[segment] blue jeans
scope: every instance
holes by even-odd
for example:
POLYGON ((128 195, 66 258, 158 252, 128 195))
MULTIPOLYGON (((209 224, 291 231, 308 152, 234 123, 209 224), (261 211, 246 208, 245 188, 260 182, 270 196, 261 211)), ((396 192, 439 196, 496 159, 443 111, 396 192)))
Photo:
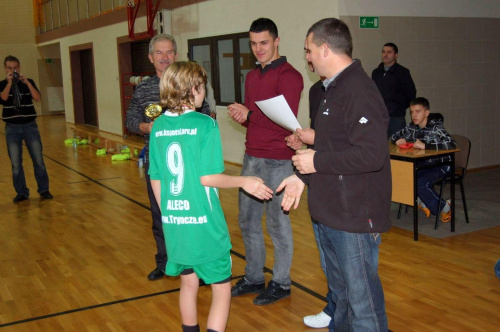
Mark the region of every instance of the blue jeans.
MULTIPOLYGON (((326 277, 327 277, 326 263, 323 249, 320 242, 318 222, 312 218, 312 225, 316 241, 320 256, 320 264, 323 271, 326 277)), ((335 305, 332 300, 332 293, 329 288, 326 297, 327 304, 323 310, 328 316, 333 317, 335 310, 335 305)), ((333 329, 333 319, 330 323, 333 329)))
POLYGON ((446 176, 450 173, 450 166, 438 166, 438 167, 426 169, 422 169, 417 171, 417 192, 418 196, 423 203, 428 207, 430 211, 433 215, 437 215, 440 211, 447 203, 441 198, 441 204, 439 209, 439 194, 435 191, 434 186, 435 181, 446 176))
POLYGON ((333 319, 334 327, 330 327, 330 331, 340 332, 349 331, 361 331, 365 332, 376 331, 388 331, 388 325, 385 310, 385 303, 383 289, 378 274, 378 255, 381 236, 377 233, 350 233, 333 229, 319 223, 319 231, 320 239, 325 255, 329 286, 332 292, 332 299, 336 306, 333 319))
POLYGON ((406 126, 406 121, 405 117, 390 117, 389 119, 389 123, 387 133, 389 139, 394 133, 395 133, 405 128, 406 126))
POLYGON ((7 123, 5 128, 7 147, 8 152, 11 162, 13 178, 13 183, 16 193, 29 197, 29 189, 27 188, 23 166, 23 139, 25 143, 33 163, 35 177, 38 187, 38 193, 44 193, 49 191, 49 180, 42 152, 43 148, 37 124, 35 120, 26 124, 17 124, 7 123))
MULTIPOLYGON (((282 194, 276 195, 269 201, 262 201, 257 199, 240 189, 239 194, 239 223, 245 247, 246 257, 245 278, 252 283, 264 283, 264 269, 266 258, 266 252, 261 220, 265 209, 267 231, 272 240, 274 247, 273 281, 283 286, 291 286, 290 271, 293 253, 293 239, 290 218, 281 208, 282 194)), ((277 188, 283 179, 294 173, 291 160, 278 160, 253 157, 245 154, 241 174, 243 176, 256 176, 262 178, 267 186, 273 189, 277 188)))

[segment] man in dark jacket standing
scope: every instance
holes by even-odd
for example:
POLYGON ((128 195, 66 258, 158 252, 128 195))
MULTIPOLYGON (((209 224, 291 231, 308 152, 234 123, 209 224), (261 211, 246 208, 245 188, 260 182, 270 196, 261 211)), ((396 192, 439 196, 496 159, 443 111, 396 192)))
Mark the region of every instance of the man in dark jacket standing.
POLYGON ((387 132, 387 136, 389 137, 396 132, 406 127, 405 115, 410 103, 416 96, 416 89, 409 70, 397 63, 398 53, 398 47, 393 43, 387 43, 383 46, 382 53, 382 62, 372 73, 372 78, 375 82, 383 98, 389 113, 389 124, 387 132))
POLYGON ((298 206, 303 189, 307 183, 310 189, 308 198, 311 217, 319 222, 319 233, 321 245, 324 251, 329 287, 332 292, 332 300, 336 308, 329 327, 331 331, 388 331, 383 289, 378 274, 378 257, 381 234, 390 228, 391 171, 386 134, 389 115, 375 83, 366 75, 359 60, 352 60, 352 39, 347 25, 338 19, 332 18, 319 21, 309 29, 305 43, 306 57, 313 65, 318 75, 325 77, 323 84, 325 88, 315 120, 314 149, 299 150, 292 160, 298 172, 282 181, 277 191, 284 189, 282 206, 285 211, 298 206))

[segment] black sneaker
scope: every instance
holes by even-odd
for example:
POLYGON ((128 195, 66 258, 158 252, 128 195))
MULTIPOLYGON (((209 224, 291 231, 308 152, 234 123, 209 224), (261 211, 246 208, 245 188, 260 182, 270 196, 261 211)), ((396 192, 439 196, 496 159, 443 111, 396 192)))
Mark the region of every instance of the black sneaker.
POLYGON ((28 197, 21 194, 17 194, 15 198, 13 200, 14 203, 17 203, 22 201, 30 199, 28 197))
POLYGON ((147 275, 149 276, 147 276, 150 281, 153 281, 158 280, 164 277, 165 275, 164 270, 163 272, 160 268, 156 268, 147 275))
POLYGON ((53 195, 48 191, 45 192, 40 194, 41 198, 44 199, 53 199, 53 195))
POLYGON ((256 305, 264 305, 271 304, 279 300, 289 297, 291 294, 291 288, 286 289, 282 288, 281 285, 273 281, 270 281, 265 291, 256 297, 253 302, 256 305))
POLYGON ((234 297, 246 294, 255 293, 260 293, 264 291, 265 289, 265 283, 251 283, 244 277, 243 277, 232 287, 231 291, 231 295, 234 297))

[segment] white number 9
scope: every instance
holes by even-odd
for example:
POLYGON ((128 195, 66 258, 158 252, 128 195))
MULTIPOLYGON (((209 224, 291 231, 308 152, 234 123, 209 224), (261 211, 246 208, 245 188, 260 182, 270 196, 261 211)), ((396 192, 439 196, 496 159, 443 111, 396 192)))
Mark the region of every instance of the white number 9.
POLYGON ((184 167, 182 155, 181 150, 181 146, 176 142, 170 144, 167 150, 167 163, 170 173, 176 178, 170 182, 170 191, 172 195, 177 196, 181 193, 183 189, 184 173, 184 167))

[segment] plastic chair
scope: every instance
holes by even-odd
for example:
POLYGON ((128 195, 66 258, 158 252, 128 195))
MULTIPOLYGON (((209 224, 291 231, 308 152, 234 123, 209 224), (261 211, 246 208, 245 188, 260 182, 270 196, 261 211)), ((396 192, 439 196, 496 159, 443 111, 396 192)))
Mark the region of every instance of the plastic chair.
MULTIPOLYGON (((468 163, 469 158, 470 154, 471 144, 470 140, 464 136, 458 135, 451 135, 454 140, 455 140, 460 151, 455 153, 455 170, 454 179, 455 183, 459 183, 460 185, 463 204, 465 214, 466 222, 469 223, 468 213, 467 208, 463 180, 466 174, 468 163)), ((441 184, 439 195, 439 206, 438 211, 441 211, 441 204, 443 189, 447 181, 451 181, 451 173, 450 175, 440 180, 441 184)), ((435 229, 437 229, 439 224, 440 214, 439 212, 436 216, 435 229)))

